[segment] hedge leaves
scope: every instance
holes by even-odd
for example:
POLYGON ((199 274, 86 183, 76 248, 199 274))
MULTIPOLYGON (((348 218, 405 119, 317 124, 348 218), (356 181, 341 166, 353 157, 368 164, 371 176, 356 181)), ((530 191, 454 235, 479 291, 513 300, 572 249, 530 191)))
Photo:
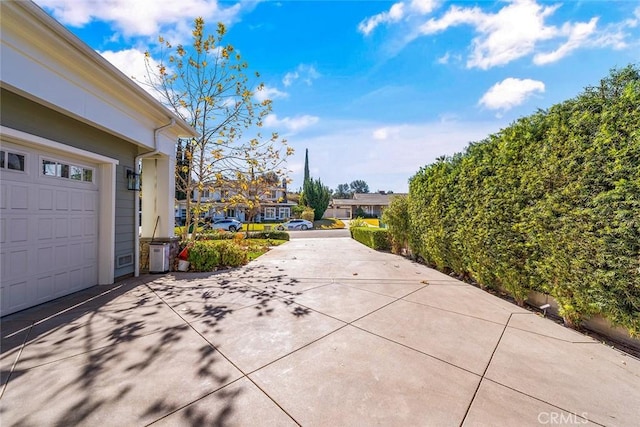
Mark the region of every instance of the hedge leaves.
POLYGON ((407 210, 410 226, 409 246, 414 253, 437 267, 473 278, 485 286, 507 290, 521 304, 531 289, 552 294, 561 305, 561 314, 569 324, 599 312, 614 322, 625 326, 634 334, 640 333, 640 69, 632 65, 621 70, 614 70, 596 86, 587 88, 575 98, 518 120, 498 133, 468 147, 465 152, 424 167, 411 179, 407 210))

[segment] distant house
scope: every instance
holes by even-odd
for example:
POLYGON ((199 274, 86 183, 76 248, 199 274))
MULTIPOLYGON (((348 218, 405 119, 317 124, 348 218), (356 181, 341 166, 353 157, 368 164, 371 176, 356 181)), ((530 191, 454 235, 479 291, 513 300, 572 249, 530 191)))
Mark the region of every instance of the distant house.
POLYGON ((175 243, 173 210, 174 198, 175 144, 178 136, 193 137, 198 133, 31 1, 1 1, 0 6, 1 47, 0 80, 0 283, 0 315, 6 315, 97 284, 111 284, 119 277, 138 274, 140 269, 139 224, 143 237, 175 243), (144 185, 141 223, 138 215, 139 191, 131 190, 140 171, 144 185))
POLYGON ((390 204, 393 197, 400 196, 406 196, 406 193, 389 193, 380 192, 378 193, 355 193, 351 199, 332 199, 329 207, 323 217, 330 218, 351 219, 360 216, 364 216, 381 218, 383 210, 390 204))
MULTIPOLYGON (((236 200, 237 193, 232 183, 228 185, 216 186, 207 186, 211 189, 203 189, 201 202, 205 210, 201 213, 201 217, 213 220, 225 218, 235 218, 243 222, 250 220, 247 205, 236 200)), ((259 197, 260 203, 259 211, 254 219, 255 222, 285 220, 291 217, 292 208, 298 204, 287 201, 287 190, 286 181, 281 184, 266 188, 259 197)), ((177 202, 176 211, 176 223, 183 223, 186 219, 186 200, 177 202)), ((196 189, 192 201, 192 207, 198 197, 198 192, 196 189)))

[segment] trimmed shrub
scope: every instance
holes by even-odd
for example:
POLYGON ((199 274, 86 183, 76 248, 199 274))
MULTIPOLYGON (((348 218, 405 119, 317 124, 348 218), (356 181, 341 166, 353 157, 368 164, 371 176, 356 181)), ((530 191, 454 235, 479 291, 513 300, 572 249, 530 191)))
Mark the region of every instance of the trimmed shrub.
POLYGON ((360 217, 356 217, 349 222, 349 227, 350 233, 352 238, 354 238, 354 234, 353 231, 355 228, 368 227, 368 225, 364 220, 364 219, 360 217))
POLYGON ((310 208, 305 208, 301 215, 301 219, 307 220, 308 221, 313 222, 315 217, 315 213, 314 209, 310 208))
POLYGON ((247 251, 234 242, 224 240, 222 241, 195 241, 189 250, 189 256, 188 261, 190 262, 192 270, 202 272, 213 271, 217 268, 222 267, 237 267, 248 263, 247 251))
POLYGON ((351 229, 352 238, 361 243, 375 250, 387 250, 391 249, 390 236, 387 229, 368 227, 355 227, 351 229))
POLYGON ((265 232, 250 232, 248 236, 249 239, 263 239, 282 240, 289 241, 290 237, 288 233, 284 231, 279 231, 275 231, 265 232))
POLYGON ((221 258, 220 260, 221 266, 228 267, 237 267, 246 264, 248 261, 248 257, 247 250, 237 244, 229 242, 223 241, 218 244, 218 248, 220 252, 221 258))
POLYGON ((233 240, 235 235, 241 233, 233 233, 225 231, 215 230, 214 231, 200 234, 198 234, 198 240, 233 240))
POLYGON ((392 198, 389 207, 385 209, 382 216, 385 224, 386 224, 390 234, 392 243, 392 252, 398 254, 402 254, 404 250, 408 250, 408 243, 411 230, 409 222, 408 203, 408 198, 405 196, 397 196, 392 198))

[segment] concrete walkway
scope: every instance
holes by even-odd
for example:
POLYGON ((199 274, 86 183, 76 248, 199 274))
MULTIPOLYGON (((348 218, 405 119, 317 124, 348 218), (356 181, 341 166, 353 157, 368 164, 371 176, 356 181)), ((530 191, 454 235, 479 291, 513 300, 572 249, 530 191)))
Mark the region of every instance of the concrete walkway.
POLYGON ((174 274, 131 279, 110 287, 94 288, 2 319, 0 424, 4 426, 84 425, 89 426, 196 425, 235 425, 258 426, 302 425, 345 426, 394 425, 463 426, 579 425, 636 426, 640 418, 640 361, 634 358, 438 272, 393 255, 374 252, 348 238, 294 239, 241 269, 215 274, 174 274))

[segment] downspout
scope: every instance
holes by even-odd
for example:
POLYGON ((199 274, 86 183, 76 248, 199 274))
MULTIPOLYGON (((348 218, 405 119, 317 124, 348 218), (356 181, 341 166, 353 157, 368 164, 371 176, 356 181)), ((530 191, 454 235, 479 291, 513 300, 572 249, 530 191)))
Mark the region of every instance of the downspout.
MULTIPOLYGON (((140 272, 140 237, 139 233, 140 225, 140 202, 139 195, 136 191, 134 209, 135 219, 134 224, 134 230, 136 237, 134 240, 134 257, 135 259, 134 276, 139 278, 140 272)), ((161 131, 175 125, 175 120, 173 117, 169 123, 155 129, 154 128, 153 150, 139 155, 135 157, 134 169, 136 174, 140 174, 140 163, 143 158, 153 156, 159 153, 158 144, 158 136, 161 131)))

